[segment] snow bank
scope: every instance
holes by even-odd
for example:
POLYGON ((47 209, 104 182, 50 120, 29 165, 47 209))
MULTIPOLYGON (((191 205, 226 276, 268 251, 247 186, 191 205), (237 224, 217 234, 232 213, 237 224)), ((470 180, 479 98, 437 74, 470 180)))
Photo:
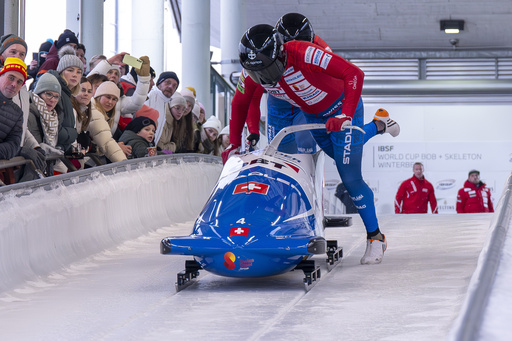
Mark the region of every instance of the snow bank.
POLYGON ((195 157, 192 162, 176 161, 168 157, 154 163, 129 161, 122 166, 102 166, 100 170, 81 171, 82 177, 64 176, 50 182, 46 178, 46 188, 23 188, 4 193, 0 200, 0 293, 35 276, 46 275, 72 262, 164 226, 195 219, 213 188, 223 165, 215 158, 195 157))

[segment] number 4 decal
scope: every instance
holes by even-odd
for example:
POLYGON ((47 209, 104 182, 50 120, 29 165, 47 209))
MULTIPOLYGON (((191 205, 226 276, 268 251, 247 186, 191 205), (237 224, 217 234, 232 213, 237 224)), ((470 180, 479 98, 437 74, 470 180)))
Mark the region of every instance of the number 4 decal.
POLYGON ((242 218, 240 219, 235 223, 240 224, 245 224, 245 218, 242 218))

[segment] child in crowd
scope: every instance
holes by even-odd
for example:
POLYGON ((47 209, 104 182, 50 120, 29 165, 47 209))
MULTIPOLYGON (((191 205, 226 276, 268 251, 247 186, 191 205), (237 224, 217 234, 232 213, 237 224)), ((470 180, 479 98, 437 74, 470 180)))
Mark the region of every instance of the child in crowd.
POLYGON ((119 140, 121 142, 132 147, 132 152, 131 156, 134 158, 139 158, 147 156, 152 156, 156 155, 156 149, 154 145, 154 140, 156 128, 156 123, 151 119, 140 115, 129 122, 119 140))

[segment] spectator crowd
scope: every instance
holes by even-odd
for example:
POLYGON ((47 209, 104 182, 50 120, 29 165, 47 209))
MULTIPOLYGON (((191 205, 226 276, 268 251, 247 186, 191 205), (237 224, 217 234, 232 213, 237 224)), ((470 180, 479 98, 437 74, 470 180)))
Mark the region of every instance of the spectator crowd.
POLYGON ((204 105, 197 100, 194 87, 184 87, 179 92, 180 80, 174 71, 166 71, 157 76, 150 64, 150 58, 143 55, 139 59, 143 63, 138 67, 131 67, 122 60, 129 53, 123 52, 110 57, 95 54, 88 62, 85 57, 86 47, 79 43, 75 33, 67 29, 55 41, 50 39, 42 43, 36 57, 27 65, 25 61, 28 49, 26 42, 15 34, 5 34, 0 40, 0 185, 21 182, 129 159, 172 153, 200 153, 219 156, 227 146, 229 132, 214 115, 207 118, 204 105), (31 83, 27 89, 27 79, 31 83))

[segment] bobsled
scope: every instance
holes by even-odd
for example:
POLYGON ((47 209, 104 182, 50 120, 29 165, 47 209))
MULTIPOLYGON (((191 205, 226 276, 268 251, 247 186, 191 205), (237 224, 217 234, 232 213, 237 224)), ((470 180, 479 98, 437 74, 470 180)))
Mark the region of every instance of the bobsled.
POLYGON ((233 155, 225 164, 216 185, 194 224, 193 231, 189 236, 169 237, 163 239, 160 244, 160 253, 168 255, 193 255, 193 260, 186 260, 185 270, 177 274, 176 290, 181 290, 199 275, 199 270, 203 269, 216 275, 232 277, 263 277, 277 275, 293 270, 302 270, 304 274, 303 282, 307 291, 321 276, 320 267, 311 258, 315 255, 325 254, 328 271, 342 258, 342 249, 335 240, 326 240, 324 232, 326 226, 333 225, 345 226, 350 224, 350 217, 324 217, 322 205, 321 188, 321 177, 317 176, 314 155, 308 154, 290 154, 279 152, 278 147, 281 141, 286 135, 298 131, 314 129, 326 129, 324 124, 305 124, 285 128, 278 133, 272 142, 263 149, 240 155, 233 155))

